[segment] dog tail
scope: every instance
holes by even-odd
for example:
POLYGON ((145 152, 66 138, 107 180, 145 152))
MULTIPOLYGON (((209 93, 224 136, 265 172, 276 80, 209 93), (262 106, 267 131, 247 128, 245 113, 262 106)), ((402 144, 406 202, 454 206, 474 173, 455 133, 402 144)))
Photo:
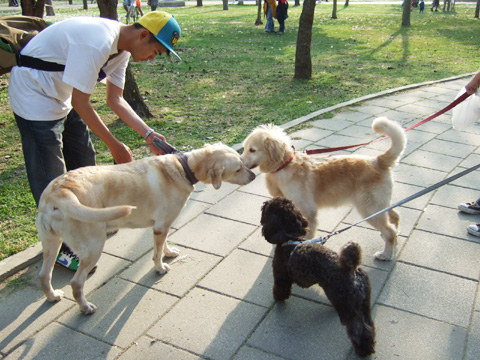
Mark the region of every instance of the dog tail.
POLYGON ((348 272, 352 272, 356 270, 360 266, 361 262, 362 252, 361 248, 358 243, 350 242, 345 245, 341 248, 339 255, 339 264, 342 269, 348 272))
POLYGON ((385 134, 389 136, 391 140, 391 146, 386 152, 382 154, 377 157, 378 161, 380 167, 384 168, 388 168, 394 166, 397 162, 402 154, 405 148, 407 140, 404 129, 397 123, 388 119, 385 117, 380 117, 373 120, 372 127, 375 132, 381 134, 385 134))
POLYGON ((64 214, 76 220, 87 222, 106 222, 115 220, 130 215, 131 213, 137 207, 128 205, 122 205, 103 208, 95 208, 82 204, 74 193, 70 191, 64 191, 61 198, 55 202, 55 206, 64 214))

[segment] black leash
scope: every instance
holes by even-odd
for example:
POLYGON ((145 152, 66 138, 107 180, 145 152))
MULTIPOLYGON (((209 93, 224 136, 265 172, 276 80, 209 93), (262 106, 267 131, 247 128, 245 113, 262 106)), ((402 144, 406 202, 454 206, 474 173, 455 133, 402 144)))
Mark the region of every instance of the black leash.
POLYGON ((430 192, 463 176, 479 168, 480 168, 480 164, 476 165, 457 174, 424 189, 394 204, 357 222, 337 231, 329 234, 323 237, 320 237, 305 241, 293 241, 291 240, 283 244, 282 246, 290 245, 294 245, 315 243, 319 243, 324 245, 329 238, 333 236, 341 233, 357 225, 374 217, 406 203, 419 197, 430 192))

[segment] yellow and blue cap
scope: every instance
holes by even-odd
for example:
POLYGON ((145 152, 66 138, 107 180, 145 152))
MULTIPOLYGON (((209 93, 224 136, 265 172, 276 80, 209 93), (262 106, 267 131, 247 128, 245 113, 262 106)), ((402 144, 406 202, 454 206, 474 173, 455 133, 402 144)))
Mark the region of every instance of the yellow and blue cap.
POLYGON ((153 11, 146 14, 139 19, 138 23, 153 34, 158 41, 166 47, 168 51, 174 54, 181 61, 180 57, 173 49, 181 35, 181 31, 179 25, 174 16, 166 12, 160 11, 153 11))

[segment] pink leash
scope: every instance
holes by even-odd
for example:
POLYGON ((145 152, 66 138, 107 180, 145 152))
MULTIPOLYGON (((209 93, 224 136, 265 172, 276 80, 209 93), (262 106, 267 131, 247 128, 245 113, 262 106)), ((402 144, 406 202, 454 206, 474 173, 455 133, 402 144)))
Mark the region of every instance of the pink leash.
MULTIPOLYGON (((405 129, 406 132, 421 125, 437 117, 451 109, 463 101, 470 96, 466 92, 460 96, 447 106, 441 110, 432 115, 425 119, 405 129)), ((339 147, 308 150, 305 151, 308 155, 338 151, 348 149, 365 145, 378 141, 383 140, 388 138, 388 136, 380 138, 367 142, 359 144, 339 147)))

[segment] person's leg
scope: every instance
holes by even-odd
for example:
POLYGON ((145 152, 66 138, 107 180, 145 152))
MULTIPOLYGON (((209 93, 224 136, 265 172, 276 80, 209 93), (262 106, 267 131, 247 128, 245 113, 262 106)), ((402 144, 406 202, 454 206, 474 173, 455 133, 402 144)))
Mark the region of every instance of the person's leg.
POLYGON ((52 180, 66 172, 66 169, 62 152, 62 133, 64 129, 64 119, 53 121, 32 121, 26 120, 15 114, 14 114, 17 125, 20 131, 23 151, 27 174, 32 194, 38 206, 41 194, 48 184, 52 180))
POLYGON ((267 21, 265 29, 265 32, 274 32, 274 23, 272 15, 272 10, 270 5, 268 3, 267 5, 267 21))
POLYGON ((96 161, 95 152, 89 133, 88 127, 73 108, 65 120, 63 135, 63 154, 65 161, 67 171, 73 170, 85 166, 96 166, 96 161))
POLYGON ((279 32, 278 30, 277 34, 283 34, 285 29, 285 21, 283 20, 278 20, 279 24, 279 32))

